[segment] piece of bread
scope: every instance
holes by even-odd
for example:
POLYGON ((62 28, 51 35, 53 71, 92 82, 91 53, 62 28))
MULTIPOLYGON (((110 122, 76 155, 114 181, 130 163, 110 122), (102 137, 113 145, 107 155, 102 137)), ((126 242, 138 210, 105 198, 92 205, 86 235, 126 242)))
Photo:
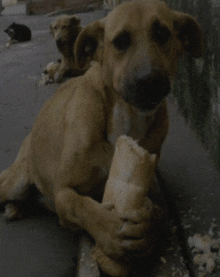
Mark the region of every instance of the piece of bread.
POLYGON ((154 177, 157 159, 156 154, 149 154, 149 152, 141 147, 131 138, 127 136, 123 135, 117 139, 115 152, 113 158, 108 180, 105 189, 102 203, 105 205, 113 206, 119 214, 129 213, 129 211, 133 212, 135 210, 142 208, 146 201, 146 197, 152 183, 152 180, 154 177))
MULTIPOLYGON (((130 137, 123 135, 117 139, 115 151, 109 175, 104 192, 102 205, 103 204, 109 209, 116 209, 120 216, 132 218, 132 216, 138 221, 142 219, 137 217, 137 215, 141 215, 140 210, 146 210, 146 202, 147 200, 149 213, 153 213, 153 203, 147 198, 147 194, 151 187, 154 178, 157 161, 157 158, 155 154, 149 154, 149 152, 141 147, 130 137)), ((94 256, 102 270, 106 273, 112 276, 125 277, 129 275, 130 265, 114 260, 107 256, 96 246, 93 252, 94 256)))

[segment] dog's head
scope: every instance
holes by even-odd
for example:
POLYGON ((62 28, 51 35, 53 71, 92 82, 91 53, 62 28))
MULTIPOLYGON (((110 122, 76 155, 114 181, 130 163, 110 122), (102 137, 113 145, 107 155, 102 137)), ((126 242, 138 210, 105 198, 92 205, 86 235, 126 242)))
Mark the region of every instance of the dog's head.
POLYGON ((15 29, 16 23, 12 23, 8 28, 3 31, 8 34, 10 38, 13 38, 15 34, 15 29))
POLYGON ((197 57, 201 56, 203 51, 203 34, 195 19, 189 15, 171 10, 164 2, 156 1, 137 1, 125 2, 114 9, 107 17, 102 20, 92 22, 82 31, 77 39, 75 46, 75 54, 79 66, 83 67, 89 59, 97 60, 101 64, 104 84, 108 89, 112 89, 126 101, 144 111, 154 110, 158 105, 170 91, 170 83, 177 69, 177 62, 180 56, 185 52, 189 52, 192 56, 197 57))
POLYGON ((68 43, 72 44, 76 39, 81 30, 82 29, 80 24, 81 20, 78 16, 74 15, 70 16, 66 15, 61 15, 55 22, 50 25, 50 31, 53 37, 56 42, 58 48, 62 53, 63 48, 68 43))

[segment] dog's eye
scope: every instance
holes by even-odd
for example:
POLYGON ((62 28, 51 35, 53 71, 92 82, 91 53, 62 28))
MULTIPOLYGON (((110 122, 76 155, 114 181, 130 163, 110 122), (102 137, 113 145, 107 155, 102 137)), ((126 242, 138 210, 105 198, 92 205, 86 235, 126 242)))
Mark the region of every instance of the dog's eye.
POLYGON ((157 20, 153 23, 152 28, 152 36, 155 41, 160 44, 163 45, 167 43, 171 35, 171 33, 167 27, 168 26, 163 25, 158 21, 160 20, 157 20))
POLYGON ((129 32, 125 31, 123 31, 123 32, 116 36, 113 41, 113 44, 116 49, 120 51, 127 51, 130 46, 131 42, 131 36, 129 32))
POLYGON ((62 26, 62 29, 66 29, 68 27, 66 26, 62 26))

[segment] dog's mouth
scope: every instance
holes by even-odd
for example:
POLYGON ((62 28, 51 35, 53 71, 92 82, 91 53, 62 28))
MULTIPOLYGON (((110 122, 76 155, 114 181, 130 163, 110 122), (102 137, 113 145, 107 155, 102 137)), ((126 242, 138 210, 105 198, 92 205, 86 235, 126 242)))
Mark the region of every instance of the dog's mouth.
POLYGON ((64 49, 66 43, 61 39, 57 39, 59 40, 56 40, 56 44, 58 49, 61 51, 64 49))
POLYGON ((127 81, 125 85, 123 90, 122 97, 126 102, 134 106, 144 112, 151 111, 155 110, 160 104, 165 97, 167 96, 170 91, 170 80, 166 77, 158 75, 154 76, 150 76, 134 82, 127 81))

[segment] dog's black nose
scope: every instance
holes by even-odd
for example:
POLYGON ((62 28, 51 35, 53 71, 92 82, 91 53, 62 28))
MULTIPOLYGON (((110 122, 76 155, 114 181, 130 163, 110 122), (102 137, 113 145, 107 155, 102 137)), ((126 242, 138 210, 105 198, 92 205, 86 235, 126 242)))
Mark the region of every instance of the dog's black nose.
POLYGON ((143 78, 137 78, 135 82, 136 82, 136 89, 138 94, 146 94, 148 98, 149 99, 157 101, 160 101, 160 99, 167 95, 170 89, 170 83, 168 78, 159 73, 155 72, 154 72, 152 73, 151 73, 142 77, 143 78))
POLYGON ((56 44, 58 48, 58 49, 62 48, 63 44, 62 39, 58 39, 56 40, 56 44))
POLYGON ((145 110, 154 110, 157 106, 164 98, 169 93, 170 89, 170 81, 168 77, 164 74, 157 70, 153 70, 149 65, 145 70, 139 71, 133 81, 128 81, 126 87, 126 92, 123 96, 124 100, 130 103, 144 111, 145 110))

